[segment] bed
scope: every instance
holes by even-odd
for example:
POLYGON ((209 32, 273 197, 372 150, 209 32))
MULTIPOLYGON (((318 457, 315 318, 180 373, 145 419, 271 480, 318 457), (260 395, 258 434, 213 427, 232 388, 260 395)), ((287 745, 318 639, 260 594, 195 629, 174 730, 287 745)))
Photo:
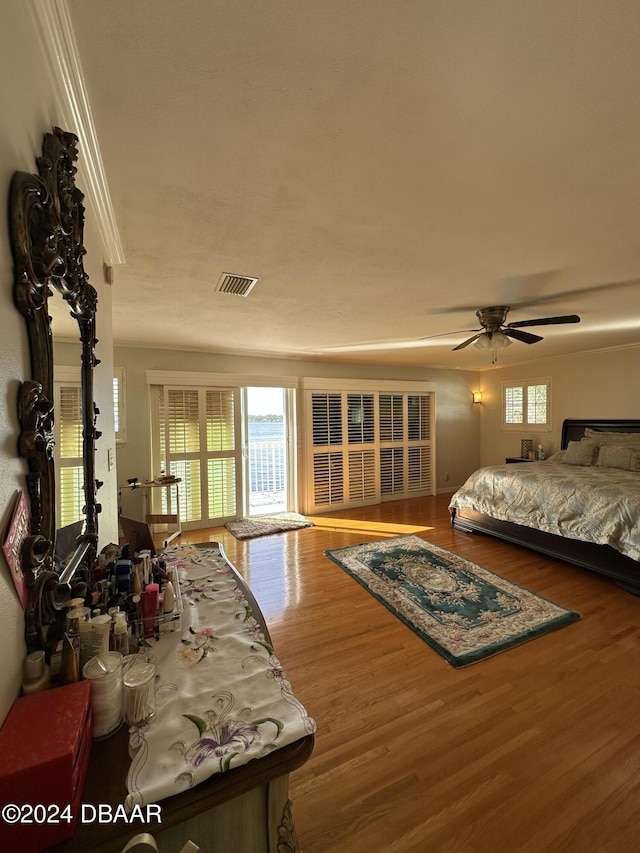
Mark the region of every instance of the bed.
POLYGON ((565 420, 562 429, 561 451, 543 462, 527 462, 486 467, 474 472, 452 498, 449 506, 453 528, 464 532, 488 534, 611 577, 623 588, 635 595, 640 595, 640 420, 565 420))

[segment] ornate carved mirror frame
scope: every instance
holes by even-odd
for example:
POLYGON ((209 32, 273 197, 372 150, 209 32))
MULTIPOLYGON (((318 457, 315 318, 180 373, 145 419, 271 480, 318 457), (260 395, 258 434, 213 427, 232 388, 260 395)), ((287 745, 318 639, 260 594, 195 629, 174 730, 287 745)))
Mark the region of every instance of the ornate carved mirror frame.
POLYGON ((95 322, 97 295, 83 268, 84 196, 75 183, 78 138, 72 133, 55 128, 44 136, 42 154, 37 160, 38 175, 16 171, 12 180, 10 194, 10 225, 14 267, 14 295, 17 306, 26 319, 31 362, 31 379, 22 383, 19 393, 19 417, 20 421, 19 454, 28 461, 27 487, 31 512, 31 534, 24 543, 21 556, 29 591, 27 615, 27 645, 42 641, 40 603, 45 592, 62 600, 70 590, 70 582, 80 567, 91 565, 95 558, 98 539, 98 515, 100 508, 96 501, 96 491, 102 485, 95 477, 95 441, 100 435, 95 426, 98 411, 93 400, 93 370, 98 361, 95 356, 95 322), (84 493, 84 528, 76 543, 75 551, 59 575, 54 570, 54 545, 56 526, 55 476, 53 427, 54 419, 53 340, 47 301, 55 290, 61 294, 78 324, 81 344, 81 375, 84 493))

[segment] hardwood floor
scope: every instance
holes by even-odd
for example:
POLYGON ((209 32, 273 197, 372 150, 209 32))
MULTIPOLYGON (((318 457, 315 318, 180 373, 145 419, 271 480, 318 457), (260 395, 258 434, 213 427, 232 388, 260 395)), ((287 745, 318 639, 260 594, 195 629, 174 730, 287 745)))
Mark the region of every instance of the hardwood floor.
POLYGON ((183 535, 183 541, 218 541, 250 584, 268 622, 276 650, 297 696, 317 722, 316 747, 311 759, 291 776, 290 790, 299 842, 304 853, 377 853, 561 851, 597 853, 638 849, 640 798, 640 601, 606 579, 498 540, 452 531, 448 518, 446 494, 328 515, 314 527, 241 542, 223 528, 183 535), (423 528, 418 534, 582 614, 580 621, 460 671, 454 669, 322 553, 326 550, 404 533, 402 525, 423 528))

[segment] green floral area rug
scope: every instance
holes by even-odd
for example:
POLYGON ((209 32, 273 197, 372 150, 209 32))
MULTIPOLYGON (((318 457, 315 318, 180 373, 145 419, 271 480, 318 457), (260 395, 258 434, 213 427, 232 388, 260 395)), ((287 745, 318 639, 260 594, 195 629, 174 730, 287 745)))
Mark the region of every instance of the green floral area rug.
POLYGON ((457 555, 415 536, 403 536, 325 552, 327 556, 347 572, 454 667, 462 667, 479 661, 578 620, 581 614, 566 609, 457 555))
POLYGON ((238 539, 248 539, 293 530, 297 530, 313 526, 312 522, 297 512, 285 512, 268 516, 267 515, 245 518, 226 523, 225 527, 238 539))

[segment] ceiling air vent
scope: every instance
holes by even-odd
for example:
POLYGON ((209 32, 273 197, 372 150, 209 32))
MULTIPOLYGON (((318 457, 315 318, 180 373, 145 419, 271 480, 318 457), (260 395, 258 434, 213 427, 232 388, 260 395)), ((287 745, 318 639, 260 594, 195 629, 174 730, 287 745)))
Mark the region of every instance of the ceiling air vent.
POLYGON ((223 273, 215 289, 215 292, 223 293, 233 295, 247 297, 259 279, 253 277, 223 273))

